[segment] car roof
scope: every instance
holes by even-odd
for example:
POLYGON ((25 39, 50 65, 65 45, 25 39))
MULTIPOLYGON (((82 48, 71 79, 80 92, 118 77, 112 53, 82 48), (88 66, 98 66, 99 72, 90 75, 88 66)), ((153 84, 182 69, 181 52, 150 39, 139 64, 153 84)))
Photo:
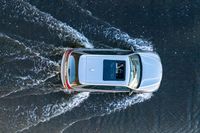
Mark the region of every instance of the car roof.
POLYGON ((84 54, 86 55, 81 55, 79 61, 78 72, 79 82, 84 85, 105 85, 122 86, 127 86, 129 81, 129 75, 130 67, 128 55, 96 55, 84 54), (104 80, 103 77, 103 73, 107 72, 105 71, 110 71, 111 68, 102 68, 105 67, 104 62, 105 60, 116 61, 123 61, 125 64, 125 75, 124 80, 104 80))

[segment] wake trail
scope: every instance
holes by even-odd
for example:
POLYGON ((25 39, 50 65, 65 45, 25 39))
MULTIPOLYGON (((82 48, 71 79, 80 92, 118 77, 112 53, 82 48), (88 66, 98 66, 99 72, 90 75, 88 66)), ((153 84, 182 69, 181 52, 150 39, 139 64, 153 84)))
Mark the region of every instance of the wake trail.
MULTIPOLYGON (((49 104, 43 107, 42 110, 42 114, 40 118, 34 122, 30 122, 32 123, 26 127, 21 129, 15 132, 22 132, 29 129, 31 127, 38 125, 40 123, 46 122, 49 121, 49 120, 69 111, 78 106, 83 102, 89 97, 89 93, 87 92, 83 92, 81 93, 80 93, 76 95, 75 95, 70 99, 61 103, 56 104, 52 105, 49 104)), ((37 118, 37 115, 35 114, 33 114, 35 119, 36 116, 37 118)))
POLYGON ((44 3, 48 3, 48 0, 45 0, 42 2, 38 0, 26 0, 28 1, 33 5, 34 5, 41 10, 49 13, 55 17, 56 18, 71 25, 82 33, 84 33, 89 39, 94 41, 94 46, 98 48, 99 46, 99 42, 112 47, 116 48, 116 47, 125 49, 129 49, 133 46, 136 49, 148 51, 153 51, 153 47, 151 43, 151 42, 148 41, 143 39, 130 37, 128 34, 115 27, 114 27, 107 22, 103 21, 97 17, 93 16, 91 12, 85 9, 84 9, 75 1, 66 0, 60 3, 55 0, 53 0, 51 4, 45 5, 44 4, 44 3), (57 9, 57 13, 53 11, 57 9), (49 10, 51 9, 55 9, 54 10, 49 10))
MULTIPOLYGON (((36 27, 45 27, 45 28, 48 33, 49 31, 51 36, 56 36, 61 40, 70 44, 68 45, 74 47, 77 45, 80 47, 84 47, 91 48, 93 47, 91 43, 81 34, 69 26, 68 26, 64 23, 55 19, 50 15, 46 13, 39 11, 36 7, 32 6, 28 3, 22 0, 17 0, 15 1, 0 1, 0 6, 2 13, 0 16, 0 18, 8 17, 8 19, 2 21, 4 25, 8 26, 7 21, 8 20, 9 26, 19 27, 19 30, 22 31, 26 29, 26 25, 29 25, 26 23, 30 23, 32 24, 36 27), (25 27, 19 23, 17 22, 21 20, 24 25, 25 23, 25 27)), ((21 114, 17 114, 17 116, 22 116, 27 113, 28 118, 24 118, 27 122, 23 122, 22 126, 28 124, 28 126, 26 126, 20 130, 18 131, 22 131, 28 128, 38 124, 49 120, 77 106, 83 101, 88 98, 89 94, 90 93, 80 93, 80 94, 73 96, 70 101, 65 101, 62 103, 55 104, 51 105, 48 104, 42 107, 43 113, 39 119, 36 118, 40 116, 38 114, 34 115, 34 113, 40 108, 36 106, 33 110, 29 110, 32 108, 25 108, 25 110, 21 112, 23 113, 21 114)), ((24 45, 20 42, 15 40, 16 43, 23 45, 27 52, 28 50, 32 55, 32 57, 38 57, 42 60, 46 60, 46 58, 42 56, 41 55, 41 54, 36 52, 32 52, 32 48, 29 47, 24 45)), ((30 79, 30 76, 17 76, 18 79, 25 80, 30 79)), ((16 57, 15 60, 23 60, 27 59, 27 56, 22 56, 24 57, 16 57)), ((38 82, 38 81, 34 84, 31 85, 37 85, 41 83, 46 81, 46 79, 43 79, 38 82)), ((36 74, 40 73, 40 68, 38 71, 38 67, 34 67, 34 69, 33 69, 36 74)), ((24 36, 31 39, 33 39, 23 34, 19 32, 20 33, 16 35, 24 36)), ((50 61, 48 62, 55 65, 55 62, 50 61)), ((19 106, 19 108, 23 110, 24 107, 19 106)), ((34 63, 35 66, 38 63, 34 63)), ((48 34, 46 36, 49 38, 48 34)), ((29 60, 31 58, 29 57, 28 57, 29 60)), ((19 125, 18 129, 21 126, 19 125)), ((31 29, 31 27, 28 28, 31 29)), ((45 40, 47 39, 42 39, 45 40)))
MULTIPOLYGON (((51 37, 56 36, 58 39, 69 43, 69 46, 74 47, 81 47, 92 48, 93 46, 88 40, 87 38, 74 29, 62 22, 61 21, 67 22, 74 27, 86 35, 92 40, 102 42, 107 45, 114 47, 125 48, 130 48, 130 46, 134 46, 136 49, 140 49, 149 51, 153 50, 151 43, 147 41, 140 39, 131 37, 126 33, 95 17, 90 14, 86 13, 84 9, 71 2, 64 1, 64 7, 70 7, 64 12, 62 11, 57 13, 63 13, 66 17, 61 18, 54 12, 44 9, 40 3, 36 3, 37 7, 33 6, 27 2, 22 0, 0 0, 0 9, 1 13, 0 18, 8 17, 8 19, 14 26, 19 25, 19 30, 22 31, 24 27, 22 26, 16 21, 17 24, 13 24, 13 20, 21 20, 25 23, 30 23, 38 27, 44 27, 49 34, 45 35, 43 39, 47 38, 50 33, 51 37), (79 18, 84 21, 78 21, 75 17, 81 17, 79 18), (70 18, 70 21, 66 21, 65 18, 70 18)), ((84 92, 73 96, 69 99, 65 99, 52 104, 46 103, 41 107, 36 105, 36 106, 25 108, 19 105, 19 109, 17 108, 15 112, 22 109, 17 115, 16 120, 26 116, 26 118, 19 125, 16 132, 22 132, 27 130, 38 125, 49 121, 56 117, 57 117, 70 111, 74 108, 78 106, 90 97, 90 93, 84 92), (41 110, 41 115, 37 113, 41 110)), ((90 115, 89 119, 98 116, 103 116, 124 109, 137 103, 143 102, 146 100, 151 98, 152 94, 137 94, 130 97, 125 97, 121 99, 114 101, 109 102, 105 101, 101 107, 100 105, 100 112, 95 113, 92 117, 90 115)), ((58 67, 60 65, 56 62, 52 61, 45 57, 39 52, 33 51, 33 47, 28 46, 24 44, 17 40, 14 42, 22 46, 30 55, 29 59, 34 59, 34 57, 43 61, 52 66, 58 67)), ((31 85, 38 85, 44 82, 53 76, 50 70, 49 75, 39 79, 32 81, 31 85)), ((38 70, 37 63, 38 62, 34 62, 35 67, 32 69, 34 73, 39 74, 44 72, 43 67, 43 63, 38 70)), ((32 79, 31 75, 19 76, 19 75, 15 77, 22 81, 32 79)), ((62 130, 64 131, 78 122, 85 119, 86 118, 79 119, 74 122, 62 130)), ((47 9, 58 9, 53 4, 49 4, 47 9)), ((15 60, 26 60, 27 56, 24 56, 15 58, 15 60)), ((2 24, 8 26, 7 22, 2 24)), ((37 1, 30 1, 28 2, 33 3, 37 1)), ((27 38, 34 39, 28 36, 27 38)), ((19 33, 23 36, 25 34, 19 33)), ((87 107, 92 109, 94 107, 87 107)), ((95 47, 99 47, 96 44, 95 47)), ((53 44, 55 43, 53 40, 53 44)))
POLYGON ((91 116, 84 118, 78 119, 68 124, 60 131, 61 133, 65 132, 68 128, 70 128, 74 125, 82 121, 84 121, 92 119, 96 117, 98 117, 108 115, 115 112, 123 110, 129 107, 134 105, 145 101, 151 98, 154 95, 151 93, 144 93, 142 94, 138 94, 131 96, 124 97, 123 99, 118 100, 108 103, 108 105, 102 107, 103 112, 91 115, 91 116))
POLYGON ((109 108, 106 109, 108 112, 109 113, 122 110, 122 109, 126 109, 126 108, 135 104, 138 103, 144 102, 144 101, 149 99, 154 95, 151 93, 140 93, 142 94, 138 94, 131 96, 124 97, 123 99, 111 102, 110 104, 109 102, 109 108))
POLYGON ((19 84, 19 89, 15 89, 7 93, 0 96, 0 98, 3 98, 8 96, 14 93, 16 93, 28 88, 29 87, 33 87, 45 82, 49 79, 57 75, 58 74, 57 70, 60 65, 56 62, 49 59, 40 55, 41 54, 33 50, 25 44, 6 35, 7 34, 0 33, 1 42, 2 40, 3 42, 4 43, 10 43, 9 46, 9 48, 5 47, 8 45, 4 44, 1 44, 1 45, 5 46, 0 48, 2 58, 7 58, 5 61, 1 62, 1 68, 0 70, 2 71, 5 69, 11 69, 9 72, 9 70, 4 71, 4 78, 1 80, 4 81, 11 80, 12 77, 15 81, 13 85, 14 86, 16 85, 14 84, 19 84), (18 61, 20 66, 20 62, 22 62, 31 59, 35 60, 39 60, 42 62, 38 62, 39 64, 34 66, 34 67, 28 69, 26 68, 22 68, 26 70, 24 70, 20 70, 17 65, 12 68, 5 68, 4 64, 12 64, 12 62, 14 62, 18 61), (35 73, 37 77, 33 77, 32 75, 28 74, 18 73, 20 74, 14 74, 15 71, 11 71, 13 69, 15 69, 19 71, 19 70, 25 72, 27 70, 29 70, 25 73, 30 72, 34 72, 35 73), (38 77, 37 74, 41 73, 42 71, 46 71, 45 74, 46 75, 42 77, 38 77), (10 78, 5 75, 11 75, 9 74, 13 73, 10 78), (10 52, 5 49, 9 49, 12 51, 10 52), (43 63, 47 65, 43 67, 43 63), (14 49, 11 48, 13 47, 14 49))
MULTIPOLYGON (((18 1, 1 1, 0 4, 2 8, 0 10, 2 10, 3 15, 7 15, 7 12, 10 20, 10 21, 14 19, 15 20, 21 20, 25 22, 31 23, 43 27, 47 27, 48 31, 52 34, 52 36, 56 35, 59 39, 68 42, 70 42, 72 47, 76 45, 83 47, 91 48, 93 47, 84 36, 64 23, 55 19, 50 15, 46 13, 39 11, 36 7, 32 6, 28 3, 21 0, 16 0, 18 1)), ((88 98, 89 94, 90 93, 79 93, 71 98, 69 101, 65 101, 62 103, 55 104, 51 105, 48 104, 42 107, 43 113, 39 119, 37 119, 38 115, 34 115, 35 111, 39 108, 37 106, 32 110, 28 110, 24 112, 22 111, 23 113, 27 113, 28 118, 26 118, 28 126, 19 131, 22 131, 28 128, 49 120, 67 111, 72 109, 77 106, 83 101, 88 98)), ((16 40, 13 41, 16 41, 14 42, 19 44, 34 57, 37 57, 46 62, 47 58, 43 57, 40 53, 35 52, 35 50, 33 53, 32 48, 31 48, 16 40)), ((48 78, 44 79, 40 79, 31 85, 37 85, 41 83, 41 82, 45 82, 48 78)), ((17 76, 18 79, 25 80, 30 79, 30 76, 17 76)), ((23 57, 17 57, 13 60, 24 60, 28 57, 25 56, 23 57)), ((48 60, 48 63, 55 65, 53 66, 58 66, 58 64, 52 61, 48 60)), ((33 69, 36 74, 41 72, 39 71, 37 67, 33 67, 35 68, 33 69)), ((8 95, 4 95, 4 96, 8 96, 9 94, 8 95)), ((37 65, 36 63, 33 65, 37 65)), ((27 58, 30 59, 30 57, 27 58)))
MULTIPOLYGON (((62 22, 52 17, 50 14, 42 12, 35 7, 26 2, 22 0, 1 0, 0 3, 0 9, 1 13, 0 18, 2 18, 2 29, 6 28, 8 28, 4 30, 11 30, 10 27, 15 26, 15 30, 17 26, 18 33, 17 31, 16 34, 22 34, 23 36, 27 36, 29 39, 31 36, 35 36, 35 39, 40 38, 41 38, 41 36, 45 36, 45 38, 43 37, 44 41, 52 38, 55 39, 55 35, 57 38, 57 42, 61 40, 65 42, 70 46, 74 47, 75 45, 92 48, 93 47, 91 43, 89 43, 88 39, 83 35, 76 30, 62 22), (27 27, 22 26, 26 26, 34 32, 36 32, 35 29, 31 29, 37 27, 39 31, 41 30, 39 29, 44 29, 43 35, 39 32, 30 35, 23 32, 27 29, 27 27), (32 26, 30 25, 33 24, 32 26)), ((29 33, 29 31, 26 32, 29 33)))
MULTIPOLYGON (((26 114, 27 118, 25 118, 22 121, 22 126, 25 125, 27 125, 26 126, 17 131, 18 132, 20 132, 29 128, 37 125, 40 123, 48 121, 53 118, 58 116, 74 108, 80 104, 86 99, 89 97, 89 93, 79 93, 68 100, 69 99, 66 99, 63 101, 59 101, 54 104, 44 104, 44 106, 35 106, 31 104, 29 108, 29 106, 18 105, 14 112, 11 114, 16 114, 14 120, 19 122, 20 123, 20 120, 17 120, 24 117, 24 114, 26 114), (42 109, 42 114, 37 114, 37 111, 42 109), (20 109, 21 109, 20 113, 16 112, 20 109), (24 120, 27 121, 24 123, 24 120)), ((33 51, 33 47, 29 47, 29 43, 28 45, 21 42, 10 37, 6 35, 1 33, 0 36, 1 37, 8 40, 13 43, 18 46, 32 56, 40 58, 42 61, 46 61, 50 63, 52 65, 56 67, 60 66, 59 65, 57 62, 49 60, 48 58, 41 56, 41 54, 34 50, 33 51)), ((41 84, 53 76, 51 75, 48 76, 46 78, 38 80, 36 80, 36 82, 31 84, 32 87, 41 84)), ((18 89, 20 90, 16 90, 12 91, 9 93, 2 96, 1 97, 1 98, 6 97, 12 94, 24 90, 22 89, 18 89)), ((25 80, 32 79, 29 75, 27 76, 17 76, 18 79, 25 80)), ((29 55, 26 55, 26 58, 23 57, 15 57, 14 60, 24 60, 27 58, 30 59, 29 55)), ((18 123, 14 123, 19 126, 14 126, 12 127, 20 128, 21 124, 18 125, 18 123)), ((67 49, 61 47, 58 49, 62 50, 66 50, 67 49)), ((38 73, 38 70, 34 68, 35 71, 34 72, 38 73)), ((7 53, 4 54, 7 55, 7 53)))

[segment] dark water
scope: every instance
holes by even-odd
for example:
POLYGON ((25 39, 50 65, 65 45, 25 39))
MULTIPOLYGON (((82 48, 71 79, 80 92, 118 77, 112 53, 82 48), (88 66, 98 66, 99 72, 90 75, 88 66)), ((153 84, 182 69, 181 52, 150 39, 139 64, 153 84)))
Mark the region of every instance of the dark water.
POLYGON ((0 132, 79 132, 128 133, 132 132, 141 133, 189 133, 200 133, 200 20, 200 1, 178 0, 174 1, 168 0, 155 1, 151 0, 136 1, 102 0, 97 1, 89 0, 13 0, 0 0, 0 132), (63 94, 59 73, 61 56, 66 49, 72 47, 105 48, 117 48, 128 49, 133 45, 135 48, 150 51, 156 51, 160 55, 163 66, 163 79, 160 88, 156 93, 150 94, 136 94, 130 97, 124 94, 103 94, 81 93, 70 95, 63 94))

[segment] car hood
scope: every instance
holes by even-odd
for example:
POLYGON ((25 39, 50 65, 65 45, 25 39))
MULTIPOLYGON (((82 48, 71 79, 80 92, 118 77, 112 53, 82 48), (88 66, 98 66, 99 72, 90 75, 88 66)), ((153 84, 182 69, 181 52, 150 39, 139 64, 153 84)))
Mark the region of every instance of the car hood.
POLYGON ((162 66, 160 58, 158 55, 158 54, 151 52, 144 52, 139 54, 141 58, 142 66, 142 77, 141 82, 139 88, 140 89, 148 92, 149 91, 158 89, 162 78, 162 66))

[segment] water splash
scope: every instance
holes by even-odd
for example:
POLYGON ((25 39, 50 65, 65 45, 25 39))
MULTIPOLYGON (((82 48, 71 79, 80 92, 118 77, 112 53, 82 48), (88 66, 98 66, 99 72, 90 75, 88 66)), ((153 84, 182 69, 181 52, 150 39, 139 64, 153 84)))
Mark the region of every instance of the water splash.
MULTIPOLYGON (((1 18, 7 17, 7 19, 3 21, 9 21, 2 24, 6 25, 11 24, 10 26, 12 26, 14 24, 20 30, 25 30, 24 28, 22 29, 22 27, 19 27, 20 23, 19 24, 15 24, 20 20, 26 23, 31 23, 34 25, 40 26, 42 28, 46 28, 46 32, 51 34, 51 35, 54 39, 56 35, 59 39, 59 40, 63 40, 64 42, 68 42, 69 46, 71 43, 72 45, 70 46, 77 45, 85 47, 92 48, 93 46, 84 35, 83 35, 76 30, 62 22, 52 17, 50 14, 46 13, 43 12, 39 10, 34 6, 22 0, 9 0, 11 1, 2 0, 0 3, 0 10, 1 12, 3 17, 1 18), (17 21, 12 22, 14 18, 17 21)), ((27 27, 30 29, 31 29, 31 27, 27 27)), ((49 38, 48 36, 45 38, 49 38)), ((36 35, 39 34, 38 32, 36 35)), ((37 37, 40 38, 40 37, 41 36, 37 37)))
POLYGON ((140 103, 145 101, 146 100, 150 99, 153 95, 152 93, 141 93, 143 94, 138 94, 131 96, 124 97, 123 99, 111 102, 106 110, 109 112, 107 113, 113 113, 111 112, 119 111, 123 109, 127 109, 126 108, 131 106, 137 103, 140 103))
POLYGON ((107 104, 106 106, 102 106, 100 110, 101 110, 100 113, 96 113, 91 115, 88 117, 83 117, 85 118, 78 119, 68 124, 66 125, 68 126, 64 126, 64 128, 60 131, 61 133, 65 132, 68 128, 72 128, 71 127, 79 122, 89 120, 96 117, 108 115, 117 111, 120 111, 125 109, 136 104, 143 102, 151 98, 154 95, 151 93, 144 93, 142 94, 138 94, 130 96, 127 96, 121 99, 119 99, 115 101, 114 100, 111 102, 105 103, 107 104))
POLYGON ((94 41, 94 47, 99 48, 101 44, 109 46, 112 46, 113 48, 117 48, 130 49, 132 46, 136 49, 148 51, 153 51, 153 47, 150 41, 145 40, 143 39, 130 37, 127 33, 122 31, 118 28, 114 27, 110 24, 109 23, 102 20, 95 16, 89 11, 81 7, 76 1, 66 0, 59 4, 60 3, 55 0, 53 0, 51 4, 45 5, 43 4, 49 2, 46 0, 46 2, 42 2, 37 0, 28 0, 30 3, 34 5, 41 10, 49 13, 56 18, 62 21, 67 23, 72 26, 80 32, 87 36, 91 41, 94 41), (65 10, 60 10, 60 6, 64 7, 65 10), (57 9, 57 12, 53 11, 57 9))
MULTIPOLYGON (((9 9, 9 4, 12 10, 9 17, 16 19, 21 19, 27 22, 46 27, 47 27, 53 36, 56 35, 60 39, 66 41, 68 40, 72 42, 77 43, 81 46, 91 48, 93 47, 84 36, 72 28, 61 22, 57 20, 53 17, 47 13, 41 12, 37 8, 33 6, 28 3, 21 0, 17 0, 8 4, 4 1, 7 4, 3 4, 3 14, 5 9, 9 9)), ((22 116, 26 115, 26 122, 22 124, 23 126, 18 132, 26 131, 28 129, 36 126, 41 123, 47 122, 54 118, 67 112, 78 106, 89 97, 90 93, 85 93, 80 93, 76 95, 69 99, 65 99, 61 102, 59 101, 55 103, 51 104, 48 103, 41 107, 32 105, 27 108, 22 107, 16 108, 15 112, 22 112, 15 116, 19 118, 22 116), (38 114, 39 110, 42 110, 41 113, 38 114), (22 109, 22 111, 19 110, 22 109)), ((110 42, 107 44, 113 43, 113 44, 117 43, 117 46, 122 48, 132 46, 132 45, 140 49, 152 51, 152 45, 147 41, 140 39, 131 38, 127 33, 125 33, 118 29, 105 22, 103 22, 96 17, 95 17, 90 13, 86 15, 93 20, 88 22, 88 20, 81 24, 86 30, 86 32, 83 30, 84 34, 87 34, 97 36, 101 40, 105 40, 105 42, 110 42), (89 23, 93 23, 93 21, 98 23, 96 26, 89 23), (85 22, 87 22, 85 26, 85 22)), ((143 94, 138 94, 131 97, 125 97, 116 101, 108 102, 105 103, 106 106, 101 106, 102 112, 92 115, 94 116, 86 117, 90 119, 99 115, 100 116, 106 115, 111 113, 125 109, 130 106, 134 105, 134 104, 142 102, 148 99, 153 95, 149 94, 150 95, 143 94)), ((36 57, 41 60, 48 63, 53 66, 58 66, 58 63, 50 60, 46 57, 40 54, 42 53, 36 51, 31 47, 17 40, 14 40, 16 43, 21 45, 31 56, 22 56, 13 58, 16 60, 23 60, 30 59, 30 57, 36 57)), ((23 76, 19 75, 15 77, 20 80, 24 81, 32 79, 31 75, 23 76)), ((48 79, 43 78, 38 80, 34 80, 33 85, 37 85, 44 82, 48 79)), ((43 71, 43 67, 36 67, 32 70, 37 74, 43 71)), ((84 118, 76 121, 70 124, 67 128, 71 127, 71 126, 80 121, 86 119, 84 118)), ((52 73, 47 73, 50 74, 50 78, 52 73)), ((79 15, 83 15, 82 13, 79 15)), ((80 27, 77 29, 81 29, 80 27)))
MULTIPOLYGON (((9 82, 10 88, 15 90, 11 90, 7 89, 6 90, 3 95, 2 93, 0 97, 1 98, 6 97, 14 93, 19 92, 30 87, 32 87, 40 84, 57 75, 58 73, 58 69, 60 65, 56 62, 51 60, 48 58, 44 57, 39 53, 33 50, 25 44, 6 35, 7 34, 0 33, 0 37, 2 42, 3 42, 2 46, 0 50, 1 52, 1 56, 3 59, 1 67, 1 71, 4 71, 3 75, 0 79, 0 82, 3 82, 2 86, 6 85, 5 83, 9 82), (21 68, 21 64, 25 64, 24 63, 27 62, 26 64, 33 64, 32 66, 26 65, 21 68), (7 50, 7 46, 9 46, 9 51, 7 50), (8 44, 10 45, 5 45, 4 43, 8 44), (5 71, 3 70, 6 69, 5 71)), ((4 90, 0 90, 2 91, 1 94, 4 90)))
POLYGON ((123 45, 126 45, 127 48, 130 48, 131 46, 138 50, 151 51, 153 51, 153 47, 151 42, 143 39, 138 38, 134 38, 130 37, 127 33, 123 32, 119 29, 114 27, 107 27, 109 28, 105 28, 103 32, 104 36, 108 39, 112 41, 115 41, 122 44, 119 46, 123 45))
POLYGON ((83 92, 78 94, 73 96, 73 97, 66 101, 64 101, 61 103, 53 104, 49 104, 45 106, 42 107, 42 113, 40 118, 36 113, 36 111, 39 109, 36 107, 32 110, 31 111, 29 110, 26 112, 29 117, 28 122, 28 126, 17 131, 15 132, 21 132, 27 130, 31 127, 38 125, 40 123, 46 122, 49 121, 49 120, 69 111, 78 106, 89 97, 89 93, 87 92, 83 92))

